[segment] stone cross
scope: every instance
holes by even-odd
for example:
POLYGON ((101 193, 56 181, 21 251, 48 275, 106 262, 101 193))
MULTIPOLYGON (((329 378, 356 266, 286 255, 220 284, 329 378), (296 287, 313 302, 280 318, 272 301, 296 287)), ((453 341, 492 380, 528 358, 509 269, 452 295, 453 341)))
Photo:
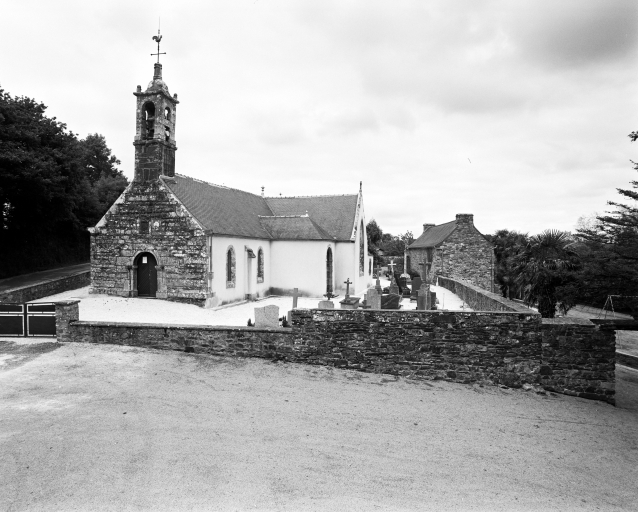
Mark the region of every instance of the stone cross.
POLYGON ((350 284, 353 284, 349 279, 348 277, 346 282, 343 283, 347 285, 345 297, 348 298, 349 296, 349 288, 350 284))
POLYGON ((388 266, 392 269, 391 270, 392 275, 394 275, 394 268, 396 265, 392 259, 391 262, 388 266))
POLYGON ((298 303, 298 299, 299 295, 298 288, 294 288, 293 293, 293 309, 297 308, 298 303))

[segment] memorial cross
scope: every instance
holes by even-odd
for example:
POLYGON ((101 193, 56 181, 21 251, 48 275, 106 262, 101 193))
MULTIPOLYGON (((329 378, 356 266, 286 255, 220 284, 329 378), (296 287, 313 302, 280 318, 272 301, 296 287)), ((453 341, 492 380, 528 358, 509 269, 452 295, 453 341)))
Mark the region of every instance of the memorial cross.
POLYGON ((392 275, 394 275, 394 268, 396 265, 393 260, 392 260, 390 264, 388 265, 391 269, 392 275))
POLYGON ((297 308, 298 300, 299 295, 298 288, 294 288, 293 293, 293 309, 297 308))
POLYGON ((346 300, 349 296, 349 288, 350 284, 353 284, 349 279, 348 277, 346 282, 343 283, 347 285, 346 294, 346 300))

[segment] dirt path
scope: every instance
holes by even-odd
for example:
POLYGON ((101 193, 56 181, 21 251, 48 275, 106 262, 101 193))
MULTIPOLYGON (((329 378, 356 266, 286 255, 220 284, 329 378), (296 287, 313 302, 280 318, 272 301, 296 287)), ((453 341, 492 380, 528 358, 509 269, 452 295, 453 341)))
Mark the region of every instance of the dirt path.
POLYGON ((636 380, 619 399, 620 407, 570 397, 532 394, 517 390, 465 386, 442 382, 421 383, 328 368, 135 349, 129 347, 43 344, 19 345, 0 342, 0 510, 531 510, 638 510, 638 402, 638 372, 627 374, 636 380))

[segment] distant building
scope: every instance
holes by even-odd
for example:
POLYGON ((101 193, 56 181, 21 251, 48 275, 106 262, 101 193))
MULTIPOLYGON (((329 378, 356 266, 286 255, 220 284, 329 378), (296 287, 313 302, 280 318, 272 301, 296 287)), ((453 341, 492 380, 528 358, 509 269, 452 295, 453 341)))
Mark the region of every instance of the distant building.
POLYGON ((177 95, 171 96, 162 78, 162 65, 156 62, 153 79, 144 92, 138 85, 135 142, 135 175, 133 181, 91 231, 91 292, 132 297, 157 297, 214 307, 222 304, 274 294, 287 294, 297 287, 301 295, 317 296, 346 289, 343 281, 350 280, 350 293, 357 293, 372 285, 372 261, 367 252, 366 226, 361 185, 357 194, 347 195, 290 197, 268 197, 209 183, 175 173, 175 128, 177 95))
POLYGON ((439 276, 443 276, 462 279, 490 291, 492 290, 493 276, 493 245, 474 227, 472 214, 456 214, 456 220, 441 225, 423 224, 423 232, 408 248, 409 266, 412 271, 421 272, 420 263, 424 262, 429 252, 432 263, 431 276, 433 281, 439 276))

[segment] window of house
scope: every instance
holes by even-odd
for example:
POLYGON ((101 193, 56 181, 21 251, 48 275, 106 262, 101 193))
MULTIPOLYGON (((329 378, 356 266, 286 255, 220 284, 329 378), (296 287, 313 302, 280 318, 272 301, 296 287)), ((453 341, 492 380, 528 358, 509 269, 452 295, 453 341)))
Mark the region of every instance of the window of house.
POLYGON ((140 234, 148 234, 149 232, 149 221, 147 220, 140 220, 139 226, 139 230, 140 234))
POLYGON ((234 248, 230 246, 227 251, 226 258, 226 284, 227 288, 234 288, 236 280, 236 260, 234 248))
POLYGON ((263 250, 259 247, 257 258, 257 282, 259 283, 263 283, 264 279, 264 255, 263 250))

